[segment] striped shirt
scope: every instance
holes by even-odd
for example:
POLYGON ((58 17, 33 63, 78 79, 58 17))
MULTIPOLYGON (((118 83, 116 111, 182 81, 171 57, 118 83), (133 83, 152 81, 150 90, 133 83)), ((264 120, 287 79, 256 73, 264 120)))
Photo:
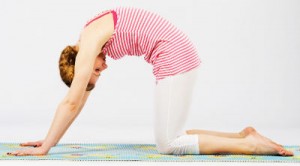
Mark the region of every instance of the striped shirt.
POLYGON ((167 20, 156 14, 142 9, 132 8, 118 8, 104 12, 95 18, 99 18, 108 13, 113 13, 115 24, 115 30, 112 36, 102 48, 102 52, 114 59, 119 59, 127 55, 132 56, 130 55, 140 56, 144 55, 144 59, 149 63, 153 65, 153 73, 157 80, 165 78, 165 77, 187 72, 199 66, 200 62, 196 49, 186 35, 167 20))

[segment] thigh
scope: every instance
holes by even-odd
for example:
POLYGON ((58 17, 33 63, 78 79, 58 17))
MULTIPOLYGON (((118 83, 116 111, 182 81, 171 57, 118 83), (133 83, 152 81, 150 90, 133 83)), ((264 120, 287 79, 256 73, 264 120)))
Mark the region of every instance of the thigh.
POLYGON ((183 134, 186 134, 183 129, 185 123, 187 119, 194 85, 197 77, 197 73, 198 69, 197 68, 188 72, 181 74, 164 78, 163 80, 159 80, 155 88, 155 108, 154 106, 155 112, 155 136, 156 138, 160 137, 162 139, 173 139, 183 134))

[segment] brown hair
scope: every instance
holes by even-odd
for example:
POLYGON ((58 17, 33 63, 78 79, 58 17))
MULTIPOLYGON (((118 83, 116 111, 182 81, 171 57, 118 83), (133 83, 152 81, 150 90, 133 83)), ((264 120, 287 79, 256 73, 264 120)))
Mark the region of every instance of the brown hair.
MULTIPOLYGON (((66 46, 61 53, 61 55, 59 61, 59 65, 60 75, 63 82, 69 87, 71 86, 74 77, 75 65, 76 57, 78 52, 75 48, 75 46, 66 46)), ((86 91, 91 91, 95 86, 94 84, 88 84, 86 91)))

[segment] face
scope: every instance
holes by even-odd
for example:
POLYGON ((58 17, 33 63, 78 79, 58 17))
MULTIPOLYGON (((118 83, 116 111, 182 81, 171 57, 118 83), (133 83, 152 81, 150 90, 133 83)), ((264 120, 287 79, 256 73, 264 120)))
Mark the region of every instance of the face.
POLYGON ((96 82, 101 74, 101 72, 105 70, 107 68, 106 59, 105 54, 104 56, 101 52, 97 57, 95 61, 93 72, 91 78, 89 82, 89 84, 96 84, 96 82))

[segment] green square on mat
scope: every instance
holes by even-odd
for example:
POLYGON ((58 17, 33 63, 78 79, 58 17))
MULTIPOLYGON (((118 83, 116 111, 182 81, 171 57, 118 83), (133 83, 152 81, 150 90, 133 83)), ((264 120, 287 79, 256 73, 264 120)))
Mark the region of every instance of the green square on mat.
POLYGON ((40 156, 9 156, 5 153, 10 152, 24 148, 20 146, 16 143, 0 143, 0 160, 61 160, 84 161, 150 161, 169 162, 167 161, 176 162, 289 162, 300 163, 300 146, 285 146, 285 148, 289 150, 294 152, 294 156, 288 157, 277 156, 259 155, 164 155, 158 153, 154 144, 102 144, 92 143, 60 144, 54 147, 49 151, 48 155, 40 156))

